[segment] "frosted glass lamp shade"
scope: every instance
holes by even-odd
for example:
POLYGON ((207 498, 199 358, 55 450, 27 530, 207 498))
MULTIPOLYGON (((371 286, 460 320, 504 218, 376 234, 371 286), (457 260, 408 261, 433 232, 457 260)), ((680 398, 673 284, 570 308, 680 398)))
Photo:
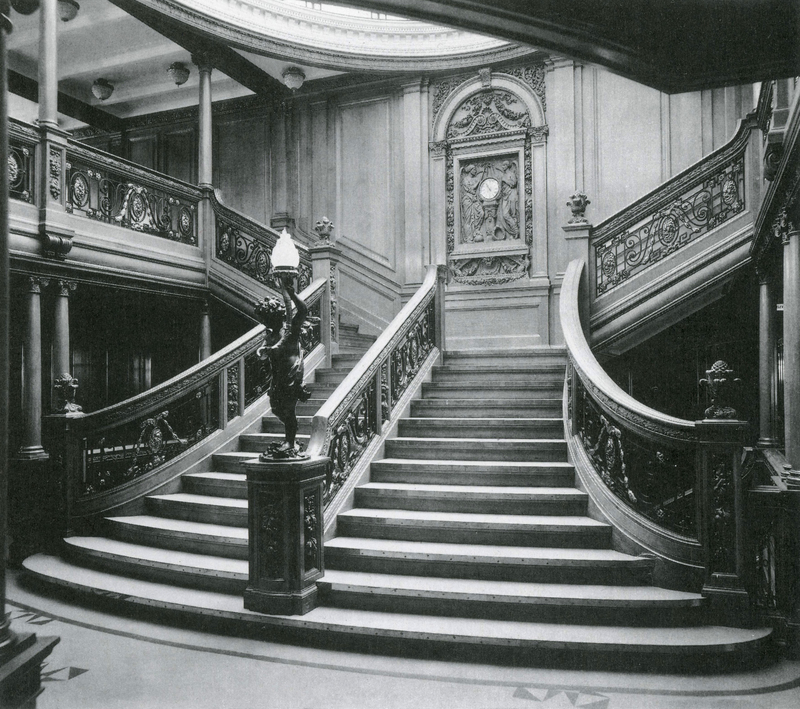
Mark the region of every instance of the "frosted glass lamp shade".
POLYGON ((278 273, 283 273, 294 274, 298 273, 300 255, 288 231, 284 228, 276 244, 272 251, 272 264, 273 272, 278 273))

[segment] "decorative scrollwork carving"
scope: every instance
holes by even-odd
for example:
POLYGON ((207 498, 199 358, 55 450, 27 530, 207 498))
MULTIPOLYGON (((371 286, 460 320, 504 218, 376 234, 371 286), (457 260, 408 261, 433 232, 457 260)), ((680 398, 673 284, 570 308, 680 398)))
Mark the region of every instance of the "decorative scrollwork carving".
POLYGON ((523 278, 527 275, 530 262, 529 256, 525 254, 472 257, 460 259, 451 258, 450 265, 450 272, 453 279, 457 282, 469 285, 499 285, 523 278))
POLYGON ((50 195, 53 199, 58 201, 61 197, 62 173, 62 159, 61 150, 54 148, 50 148, 48 161, 49 175, 48 183, 50 195))
POLYGON ((229 420, 235 418, 239 413, 239 393, 240 389, 239 374, 239 364, 226 368, 227 394, 227 414, 229 420))
POLYGON ((319 568, 319 546, 318 541, 320 520, 317 514, 318 494, 317 490, 312 490, 305 493, 303 502, 304 516, 303 528, 304 532, 304 545, 303 549, 304 559, 304 569, 306 573, 316 568, 319 568))
POLYGON ((260 511, 258 521, 261 544, 257 551, 258 559, 259 577, 274 580, 282 578, 285 566, 283 536, 283 518, 281 502, 281 498, 278 493, 261 491, 259 500, 254 508, 260 511))
POLYGON ((542 111, 546 113, 546 87, 545 83, 546 69, 544 64, 540 63, 524 67, 517 67, 507 70, 509 74, 518 78, 525 82, 534 92, 539 99, 542 107, 542 111))
POLYGON ((11 198, 31 203, 33 200, 34 166, 32 158, 33 152, 33 145, 19 140, 12 136, 9 139, 9 148, 7 169, 8 173, 9 194, 11 198))
POLYGON ((453 114, 447 132, 448 139, 461 138, 527 128, 531 125, 531 119, 526 107, 519 98, 509 91, 502 89, 493 89, 475 94, 464 100, 453 114))
MULTIPOLYGON (((678 250, 696 241, 710 231, 730 220, 745 209, 744 158, 738 156, 720 166, 718 170, 698 181, 688 183, 684 192, 676 199, 647 213, 629 229, 611 230, 609 235, 603 234, 594 241, 596 257, 595 266, 597 283, 596 290, 598 296, 607 292, 678 250)), ((606 230, 600 229, 598 235, 606 230)))

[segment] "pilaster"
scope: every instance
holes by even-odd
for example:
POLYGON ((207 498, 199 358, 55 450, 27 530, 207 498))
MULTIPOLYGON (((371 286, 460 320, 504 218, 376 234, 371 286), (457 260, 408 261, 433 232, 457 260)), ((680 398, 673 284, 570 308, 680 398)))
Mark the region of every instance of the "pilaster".
POLYGON ((330 368, 332 355, 338 353, 339 316, 338 311, 338 287, 339 279, 338 266, 341 255, 341 251, 330 240, 334 225, 325 217, 316 223, 314 230, 320 240, 318 244, 309 249, 312 262, 312 280, 323 278, 328 279, 328 283, 321 308, 322 317, 321 328, 323 342, 326 346, 326 366, 330 368))
POLYGON ((800 469, 800 229, 788 220, 781 236, 783 247, 783 301, 784 305, 783 324, 784 396, 785 456, 794 469, 800 469))
POLYGON ((212 355, 212 350, 211 327, 210 305, 207 300, 203 300, 200 305, 200 332, 199 355, 199 361, 203 361, 212 355))
POLYGON ((759 433, 758 446, 766 448, 777 446, 774 417, 776 404, 775 391, 775 375, 776 363, 775 356, 776 334, 776 304, 774 294, 774 284, 772 275, 762 270, 759 274, 759 433))

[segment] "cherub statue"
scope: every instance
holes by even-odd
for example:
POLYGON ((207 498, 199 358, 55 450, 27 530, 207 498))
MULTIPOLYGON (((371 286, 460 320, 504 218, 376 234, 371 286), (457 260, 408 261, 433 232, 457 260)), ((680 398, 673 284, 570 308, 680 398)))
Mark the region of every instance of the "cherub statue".
POLYGON ((272 411, 285 426, 285 440, 281 443, 274 443, 260 456, 261 460, 303 458, 294 444, 298 426, 295 410, 297 402, 308 400, 311 392, 303 383, 304 374, 303 351, 300 340, 308 311, 306 304, 297 295, 290 275, 281 274, 275 279, 280 283, 284 302, 271 298, 265 299, 255 307, 255 315, 266 328, 264 345, 258 349, 257 354, 262 359, 270 359, 272 378, 269 394, 272 411), (296 308, 292 317, 292 302, 296 308))

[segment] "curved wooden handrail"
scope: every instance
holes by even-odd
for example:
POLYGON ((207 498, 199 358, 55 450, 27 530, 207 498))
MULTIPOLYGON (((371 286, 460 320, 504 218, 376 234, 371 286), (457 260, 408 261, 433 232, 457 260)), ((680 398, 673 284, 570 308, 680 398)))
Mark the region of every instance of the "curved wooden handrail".
MULTIPOLYGON (((199 363, 157 386, 130 398, 94 412, 73 418, 73 426, 76 431, 99 431, 131 421, 155 411, 186 394, 189 389, 212 379, 233 362, 255 350, 260 346, 264 329, 264 325, 257 325, 236 340, 199 363)), ((325 279, 317 279, 299 295, 310 307, 323 295, 327 283, 325 279)))
POLYGON ((646 406, 623 391, 606 372, 594 356, 584 333, 580 312, 580 289, 585 267, 584 259, 577 259, 568 264, 563 281, 559 303, 561 326, 570 359, 584 386, 603 410, 611 417, 621 422, 640 435, 647 438, 671 443, 692 442, 698 440, 694 422, 670 416, 646 406))

